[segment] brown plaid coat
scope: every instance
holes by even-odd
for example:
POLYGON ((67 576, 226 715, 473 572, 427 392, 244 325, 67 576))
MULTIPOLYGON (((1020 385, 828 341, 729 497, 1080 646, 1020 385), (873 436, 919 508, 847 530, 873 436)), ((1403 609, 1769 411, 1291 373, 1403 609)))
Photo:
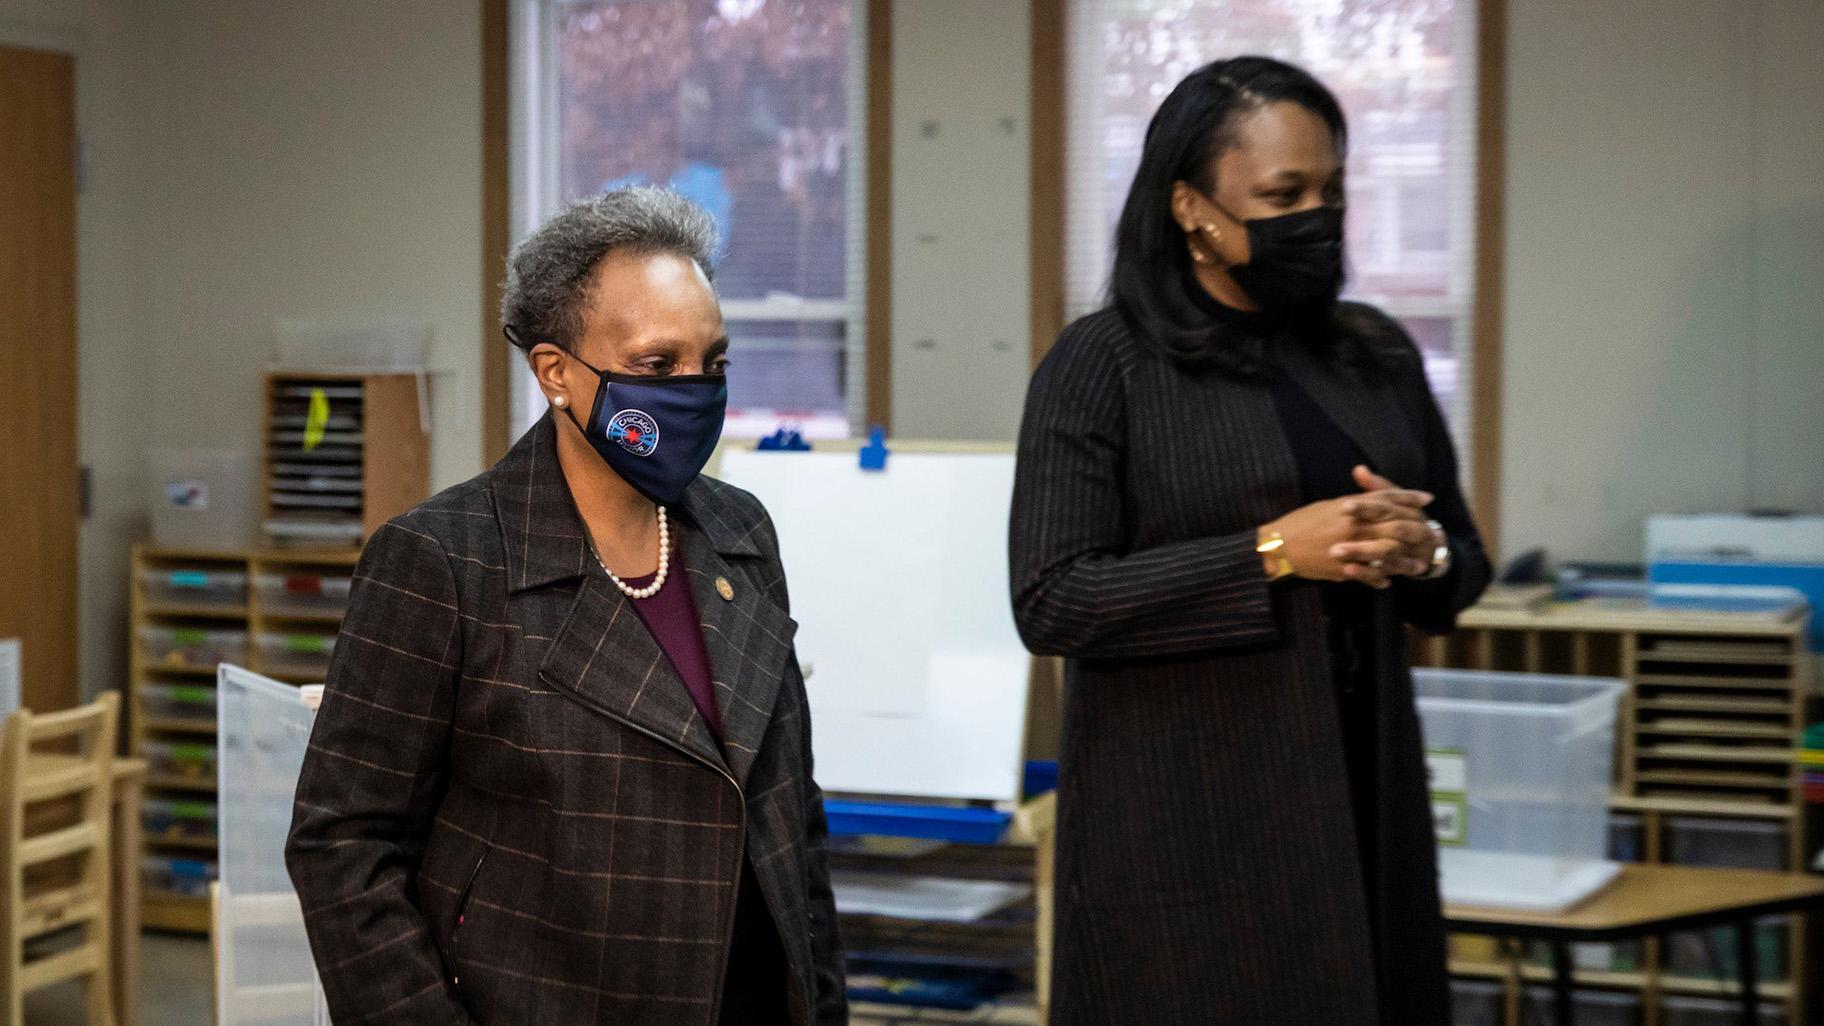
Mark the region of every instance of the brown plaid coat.
POLYGON ((287 857, 336 1024, 716 1024, 745 849, 786 951, 791 1022, 804 1026, 847 1021, 820 792, 813 780, 809 717, 774 529, 752 496, 706 477, 691 485, 678 531, 725 721, 719 745, 650 633, 591 557, 556 457, 554 424, 547 415, 494 469, 435 497, 377 530, 363 555, 300 780, 287 857))

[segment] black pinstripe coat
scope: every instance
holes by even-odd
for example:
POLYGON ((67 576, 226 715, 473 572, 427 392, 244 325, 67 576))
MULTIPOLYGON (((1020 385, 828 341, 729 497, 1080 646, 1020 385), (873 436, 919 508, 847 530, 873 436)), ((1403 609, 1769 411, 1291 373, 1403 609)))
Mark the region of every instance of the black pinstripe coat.
POLYGON ((1487 562, 1460 498, 1454 453, 1411 342, 1392 322, 1368 308, 1345 305, 1336 324, 1400 359, 1406 370, 1376 378, 1287 342, 1275 357, 1392 480, 1436 493, 1457 568, 1441 581, 1406 581, 1376 596, 1379 878, 1362 879, 1321 602, 1314 588, 1269 585, 1254 547, 1256 527, 1300 505, 1298 472, 1265 382, 1184 369, 1136 341, 1115 312, 1099 312, 1069 326, 1033 377, 1021 431, 1010 543, 1016 622, 1034 652, 1068 656, 1058 832, 1054 1026, 1235 1024, 1443 1026, 1448 1000, 1431 823, 1402 623, 1443 631, 1487 583, 1487 562), (1381 934, 1371 945, 1367 899, 1373 890, 1381 934))
POLYGON ((744 851, 749 856, 789 961, 788 996, 794 1024, 846 1021, 821 795, 812 778, 809 719, 774 531, 761 505, 745 492, 702 477, 689 488, 679 533, 725 725, 719 745, 647 628, 592 559, 556 458, 554 424, 547 414, 493 470, 441 494, 378 530, 363 554, 298 788, 287 858, 335 1022, 354 1024, 716 1024, 744 851))

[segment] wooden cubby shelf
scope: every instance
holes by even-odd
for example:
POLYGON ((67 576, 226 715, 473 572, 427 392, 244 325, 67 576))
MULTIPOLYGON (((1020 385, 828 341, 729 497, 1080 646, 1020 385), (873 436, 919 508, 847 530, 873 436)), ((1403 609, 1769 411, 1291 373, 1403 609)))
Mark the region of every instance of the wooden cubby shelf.
MULTIPOLYGON (((146 787, 148 826, 163 802, 198 817, 214 804, 217 788, 214 766, 216 661, 233 662, 277 679, 300 683, 321 681, 358 551, 311 549, 209 551, 138 546, 132 555, 128 734, 132 753, 149 761, 146 787)), ((214 865, 217 849, 213 839, 146 830, 142 922, 149 928, 204 933, 209 926, 206 886, 196 873, 214 865), (165 868, 167 861, 184 866, 184 893, 170 889, 178 871, 165 868)))

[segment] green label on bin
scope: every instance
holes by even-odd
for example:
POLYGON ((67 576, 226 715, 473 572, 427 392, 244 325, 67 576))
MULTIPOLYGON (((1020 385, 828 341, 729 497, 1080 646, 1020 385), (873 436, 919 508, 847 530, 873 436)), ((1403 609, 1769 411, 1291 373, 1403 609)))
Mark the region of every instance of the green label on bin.
POLYGON ((206 641, 206 636, 204 630, 197 628, 180 628, 173 628, 172 635, 174 645, 187 647, 203 645, 206 641))
POLYGON ((293 653, 300 653, 321 654, 329 651, 331 642, 329 637, 322 635, 295 634, 286 636, 285 641, 286 650, 293 653))
POLYGON ((1464 846, 1467 842, 1466 753, 1461 748, 1426 748, 1425 754, 1436 841, 1440 846, 1464 846))
POLYGON ((212 689, 202 687, 186 686, 176 686, 171 689, 170 694, 171 699, 175 702, 187 704, 214 705, 214 693, 212 689))
POLYGON ((174 803, 170 806, 172 814, 177 818, 211 820, 215 818, 216 811, 214 806, 206 803, 180 801, 174 803))
POLYGON ((174 761, 187 762, 208 762, 214 758, 214 748, 200 745, 175 745, 169 750, 174 761))

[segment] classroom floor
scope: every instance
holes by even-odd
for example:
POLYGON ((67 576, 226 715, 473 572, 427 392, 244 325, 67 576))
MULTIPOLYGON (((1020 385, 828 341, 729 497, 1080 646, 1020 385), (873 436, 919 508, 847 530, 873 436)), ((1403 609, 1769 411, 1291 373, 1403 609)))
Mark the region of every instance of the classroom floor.
MULTIPOLYGON (((208 939, 148 932, 142 936, 140 965, 142 1026, 206 1026, 212 1018, 211 992, 213 973, 208 939)), ((37 992, 26 999, 24 1020, 30 1026, 80 1026, 85 1022, 80 985, 71 983, 37 992)))
MULTIPOLYGON (((142 938, 141 955, 142 1026, 203 1026, 210 1022, 212 974, 210 947, 206 939, 147 932, 142 938)), ((934 1023, 985 1023, 1027 1026, 1038 1021, 1029 999, 967 1013, 911 1012, 889 1006, 859 1005, 853 1009, 852 1026, 910 1026, 934 1023)), ((30 1026, 80 1026, 84 1022, 80 987, 73 983, 35 993, 26 1000, 25 1021, 30 1026)))

